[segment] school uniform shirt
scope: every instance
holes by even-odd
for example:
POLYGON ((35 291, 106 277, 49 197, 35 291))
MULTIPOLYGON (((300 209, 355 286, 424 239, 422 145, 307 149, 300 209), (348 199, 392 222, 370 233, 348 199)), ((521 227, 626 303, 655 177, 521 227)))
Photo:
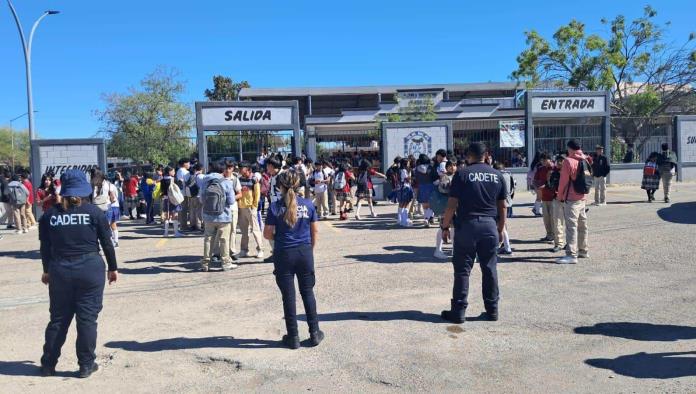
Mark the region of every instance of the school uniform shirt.
POLYGON ((328 179, 325 172, 323 170, 313 171, 312 176, 315 181, 314 192, 317 193, 323 193, 327 191, 327 184, 325 183, 328 179))
POLYGON ((297 221, 293 227, 288 226, 284 219, 286 208, 282 199, 271 204, 265 224, 275 226, 274 245, 274 250, 291 248, 311 244, 311 240, 310 223, 318 221, 318 216, 313 204, 310 200, 300 197, 296 197, 297 207, 297 221))
MULTIPOLYGON (((237 192, 235 189, 235 184, 232 180, 224 178, 222 174, 216 173, 212 173, 199 179, 197 183, 200 191, 198 197, 202 205, 204 204, 205 196, 205 190, 209 182, 215 179, 222 179, 221 186, 225 194, 225 198, 226 198, 224 211, 219 215, 209 215, 202 211, 202 217, 204 222, 219 223, 231 223, 234 215, 233 209, 236 209, 236 203, 235 196, 237 192)), ((236 183, 236 178, 233 179, 236 183)))
POLYGON ((507 192, 505 184, 499 171, 484 163, 477 163, 471 165, 464 169, 458 171, 452 181, 449 197, 458 199, 458 205, 456 215, 458 220, 474 217, 498 217, 497 201, 505 201, 507 198, 507 192))
POLYGON ((402 186, 406 187, 410 187, 411 186, 410 177, 410 173, 409 171, 405 169, 401 169, 399 173, 399 180, 402 186))
POLYGON ((541 166, 537 171, 535 175, 535 186, 540 188, 541 196, 541 200, 546 202, 553 201, 555 197, 555 191, 549 188, 545 187, 548 180, 549 174, 553 171, 553 167, 541 166))
POLYGON ((112 183, 108 183, 108 190, 115 196, 115 200, 111 202, 111 208, 120 208, 119 199, 120 201, 120 192, 118 188, 112 183))
POLYGON ((190 172, 186 169, 184 167, 180 167, 176 172, 175 177, 176 179, 179 183, 183 183, 184 186, 181 191, 184 197, 189 197, 191 196, 189 187, 187 186, 186 186, 190 178, 190 172))
POLYGON ((21 183, 23 183, 29 194, 28 193, 27 203, 31 205, 35 204, 34 203, 34 198, 33 187, 30 181, 26 179, 21 183))
POLYGON ((92 204, 84 203, 80 206, 64 210, 62 206, 56 205, 44 213, 39 222, 39 236, 41 243, 40 249, 44 274, 48 273, 51 262, 63 258, 72 258, 81 256, 87 253, 98 253, 100 244, 106 258, 109 272, 117 270, 116 256, 111 239, 111 232, 108 221, 102 211, 92 204))
POLYGON ((253 178, 239 178, 239 183, 241 186, 241 192, 242 196, 239 200, 239 208, 257 208, 260 197, 260 184, 253 178))

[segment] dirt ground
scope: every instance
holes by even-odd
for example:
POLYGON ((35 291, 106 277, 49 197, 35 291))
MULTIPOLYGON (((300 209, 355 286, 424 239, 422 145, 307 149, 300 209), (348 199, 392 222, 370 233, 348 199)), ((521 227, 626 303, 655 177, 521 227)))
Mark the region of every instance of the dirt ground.
MULTIPOLYGON (((537 241, 544 235, 542 221, 530 215, 531 194, 519 193, 510 229, 515 254, 499 263, 501 321, 487 322, 476 319, 483 310, 479 268, 473 273, 467 323, 452 325, 439 319, 439 312, 450 304, 452 264, 432 258, 436 229, 395 227, 395 206, 380 204, 376 219, 322 222, 319 245, 316 251, 317 282, 316 293, 321 324, 327 339, 318 347, 292 351, 278 346, 284 328, 280 295, 269 266, 247 257, 234 272, 198 272, 197 262, 202 252, 202 237, 190 235, 179 239, 162 239, 161 229, 124 220, 121 227, 121 247, 117 250, 121 275, 118 283, 107 287, 103 311, 99 317, 98 362, 102 368, 88 380, 75 379, 74 326, 64 347, 56 378, 37 377, 44 328, 48 320, 47 288, 41 284, 37 234, 15 235, 2 230, 0 260, 0 392, 253 392, 359 392, 420 391, 443 392, 696 392, 696 184, 678 184, 671 204, 644 202, 644 193, 636 187, 609 188, 609 205, 589 209, 591 258, 571 266, 556 265, 549 245, 537 241)), ((307 338, 306 325, 300 321, 303 339, 307 338)))

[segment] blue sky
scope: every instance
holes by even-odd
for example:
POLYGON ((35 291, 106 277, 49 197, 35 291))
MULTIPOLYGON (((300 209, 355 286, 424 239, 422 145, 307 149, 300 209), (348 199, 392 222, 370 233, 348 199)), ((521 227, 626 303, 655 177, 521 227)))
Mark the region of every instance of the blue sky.
MULTIPOLYGON (((58 9, 63 13, 46 18, 35 35, 33 54, 33 76, 37 131, 42 138, 89 137, 99 130, 100 124, 93 112, 103 106, 102 93, 126 91, 159 65, 175 67, 187 83, 186 101, 203 100, 203 90, 210 86, 214 73, 248 80, 255 87, 338 86, 385 84, 505 81, 515 66, 515 57, 524 47, 523 31, 534 28, 549 37, 558 26, 574 18, 584 21, 592 33, 603 29, 598 20, 621 13, 631 18, 640 14, 645 3, 625 0, 503 1, 303 1, 181 1, 139 0, 99 1, 13 0, 27 32, 35 19, 45 9, 58 9)), ((26 112, 24 65, 16 27, 4 0, 0 5, 0 125, 6 125, 11 118, 26 112)), ((668 39, 681 42, 696 25, 692 22, 696 6, 692 0, 653 1, 661 20, 673 22, 668 39)), ((26 127, 26 118, 14 123, 15 127, 26 127)))

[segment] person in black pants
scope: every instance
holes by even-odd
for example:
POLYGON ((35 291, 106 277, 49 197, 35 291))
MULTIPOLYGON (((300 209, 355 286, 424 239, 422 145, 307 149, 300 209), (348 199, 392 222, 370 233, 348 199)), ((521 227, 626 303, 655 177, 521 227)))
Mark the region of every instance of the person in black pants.
POLYGON ((486 147, 479 143, 472 143, 467 152, 467 160, 470 165, 456 173, 451 184, 447 208, 441 224, 443 236, 449 238, 449 229, 456 211, 455 231, 453 254, 454 280, 451 308, 441 312, 442 319, 459 324, 464 322, 468 296, 470 272, 477 257, 480 263, 482 274, 482 290, 485 309, 484 318, 491 321, 498 321, 498 309, 499 293, 497 273, 498 249, 505 228, 507 188, 500 172, 484 162, 486 147))
POLYGON ((41 363, 41 375, 46 376, 55 375, 55 370, 69 327, 75 315, 77 330, 76 350, 79 366, 79 377, 86 378, 98 369, 95 352, 97 335, 97 317, 102 308, 102 302, 106 275, 110 284, 117 280, 117 263, 109 225, 103 212, 97 207, 89 203, 87 198, 92 194, 92 188, 84 172, 77 170, 68 170, 61 177, 61 190, 62 204, 52 207, 41 217, 39 226, 40 248, 43 267, 42 282, 49 286, 50 310, 50 319, 45 332, 45 341, 41 363), (107 261, 109 274, 105 275, 104 261, 98 252, 100 244, 107 261))
POLYGON ((297 276, 300 294, 303 301, 309 329, 311 346, 317 346, 324 339, 324 334, 319 328, 314 292, 315 278, 313 250, 317 239, 317 223, 318 217, 314 206, 311 201, 297 195, 297 191, 303 186, 299 175, 293 171, 285 171, 276 177, 282 198, 270 205, 264 229, 264 238, 274 242, 274 274, 282 296, 287 333, 282 339, 283 344, 291 349, 297 349, 300 345, 296 313, 295 276, 297 276))

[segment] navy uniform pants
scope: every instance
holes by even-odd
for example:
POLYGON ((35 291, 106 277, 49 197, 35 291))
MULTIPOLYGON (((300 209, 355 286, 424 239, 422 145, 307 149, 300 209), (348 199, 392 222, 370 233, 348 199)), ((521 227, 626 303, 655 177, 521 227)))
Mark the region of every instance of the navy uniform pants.
POLYGON ((105 283, 105 264, 97 252, 73 258, 62 258, 51 261, 49 271, 50 320, 45 332, 45 341, 41 363, 45 366, 55 367, 61 354, 61 349, 66 339, 67 332, 74 316, 76 320, 77 331, 76 350, 79 366, 90 366, 96 358, 95 353, 97 334, 97 317, 102 308, 103 295, 105 283))
POLYGON ((482 293, 485 307, 487 311, 496 311, 499 297, 497 274, 497 252, 499 241, 496 220, 492 217, 474 217, 461 220, 455 232, 453 254, 454 280, 452 302, 452 312, 463 314, 468 305, 467 300, 469 289, 469 277, 477 256, 482 272, 482 293))
POLYGON ((282 249, 276 244, 274 251, 274 273, 277 284, 281 292, 286 326, 288 335, 294 336, 298 334, 296 310, 295 276, 297 276, 299 290, 304 306, 310 333, 319 330, 316 302, 314 293, 315 277, 313 251, 311 245, 304 245, 292 248, 282 249))

